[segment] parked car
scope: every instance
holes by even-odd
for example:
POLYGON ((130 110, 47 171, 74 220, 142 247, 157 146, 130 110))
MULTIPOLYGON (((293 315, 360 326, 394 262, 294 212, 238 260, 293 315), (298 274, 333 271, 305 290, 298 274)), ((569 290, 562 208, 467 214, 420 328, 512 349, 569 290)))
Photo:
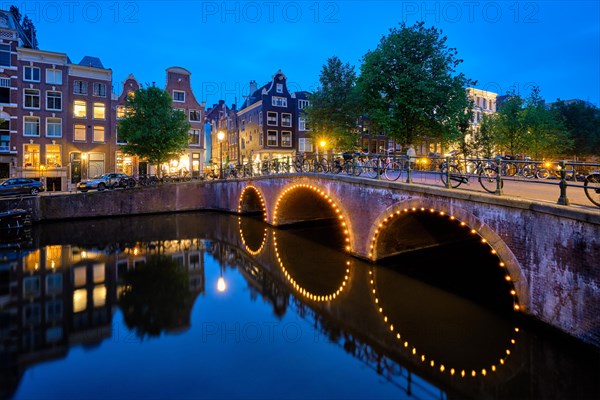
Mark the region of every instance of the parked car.
POLYGON ((27 194, 36 195, 40 192, 43 192, 45 189, 44 185, 39 181, 27 178, 8 178, 0 181, 0 195, 10 195, 27 194))
POLYGON ((89 190, 95 190, 102 191, 106 189, 111 189, 133 187, 136 185, 135 180, 131 177, 122 173, 106 173, 91 179, 78 182, 77 189, 83 192, 87 192, 89 190))

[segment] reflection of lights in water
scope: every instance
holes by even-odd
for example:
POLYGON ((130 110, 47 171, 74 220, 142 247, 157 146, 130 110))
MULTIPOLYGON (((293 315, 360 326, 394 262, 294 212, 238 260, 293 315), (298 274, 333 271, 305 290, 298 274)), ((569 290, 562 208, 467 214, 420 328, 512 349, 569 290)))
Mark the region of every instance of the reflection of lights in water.
MULTIPOLYGON (((429 364, 431 368, 436 368, 441 373, 447 372, 453 377, 459 370, 451 367, 448 371, 448 366, 427 356, 425 353, 419 351, 406 340, 399 331, 398 327, 393 324, 383 307, 380 304, 379 294, 375 282, 374 269, 369 270, 369 282, 372 288, 371 292, 373 296, 376 308, 383 321, 388 327, 390 333, 395 334, 395 338, 414 356, 420 359, 422 363, 429 364)), ((460 370, 460 376, 464 378, 468 374, 472 377, 476 377, 478 373, 487 377, 488 371, 497 372, 497 366, 493 363, 489 368, 473 369, 470 372, 464 369, 460 370)), ((505 348, 505 354, 499 358, 499 364, 504 365, 511 352, 510 348, 505 348)), ((510 339, 510 347, 516 346, 516 340, 514 337, 510 339)), ((514 327, 514 335, 518 334, 520 328, 514 327)))
POLYGON ((280 203, 287 193, 296 189, 301 188, 307 189, 311 190, 322 197, 330 206, 335 212, 337 217, 340 221, 341 227, 341 232, 343 233, 345 246, 344 248, 347 252, 351 250, 350 242, 350 238, 348 236, 348 229, 343 216, 340 209, 330 196, 328 195, 322 190, 315 186, 307 184, 296 184, 285 189, 278 198, 275 205, 273 215, 273 224, 276 225, 278 216, 278 209, 280 203))
MULTIPOLYGON (((373 258, 375 257, 374 252, 378 237, 384 225, 394 220, 404 213, 417 212, 425 212, 429 211, 430 215, 437 212, 432 208, 428 210, 424 208, 418 208, 414 207, 410 209, 406 208, 393 212, 377 225, 378 227, 373 234, 368 255, 371 261, 377 261, 373 258)), ((516 312, 522 309, 522 305, 519 304, 516 291, 513 284, 510 293, 513 299, 513 308, 516 312)), ((471 234, 478 234, 478 231, 467 226, 465 222, 459 220, 453 215, 449 215, 449 220, 459 222, 460 226, 468 228, 471 234)), ((485 238, 481 238, 480 243, 486 245, 490 248, 490 253, 497 256, 497 251, 491 246, 485 238)), ((513 281, 507 270, 505 277, 505 280, 512 283, 513 281)), ((441 217, 445 217, 447 215, 443 210, 436 213, 441 217)), ((500 267, 505 268, 505 263, 500 260, 499 265, 500 267)))
POLYGON ((247 185, 243 190, 240 195, 240 199, 238 207, 238 214, 242 214, 242 202, 245 194, 247 190, 252 190, 258 195, 260 203, 263 213, 263 220, 267 222, 267 216, 266 209, 263 197, 260 192, 257 188, 251 185, 247 185))
POLYGON ((294 289, 305 297, 313 301, 320 302, 330 301, 336 299, 343 291, 349 279, 350 269, 349 271, 350 261, 345 262, 347 266, 342 284, 340 286, 335 292, 325 295, 317 295, 310 292, 301 287, 292 277, 285 267, 281 258, 278 251, 276 233, 274 230, 273 235, 273 239, 275 254, 276 258, 281 269, 283 273, 286 278, 290 283, 294 289))
POLYGON ((81 254, 81 258, 85 258, 87 257, 87 253, 86 251, 82 251, 81 254))
POLYGON ((264 228, 264 232, 262 242, 260 246, 257 250, 254 250, 250 249, 244 237, 242 227, 241 229, 241 224, 242 222, 241 217, 238 217, 238 221, 240 229, 239 230, 241 239, 247 252, 252 256, 256 256, 262 252, 266 243, 267 237, 267 232, 268 234, 267 228, 264 228))
POLYGON ((224 292, 226 289, 227 288, 226 283, 223 277, 222 276, 218 278, 217 285, 217 290, 220 292, 224 292))

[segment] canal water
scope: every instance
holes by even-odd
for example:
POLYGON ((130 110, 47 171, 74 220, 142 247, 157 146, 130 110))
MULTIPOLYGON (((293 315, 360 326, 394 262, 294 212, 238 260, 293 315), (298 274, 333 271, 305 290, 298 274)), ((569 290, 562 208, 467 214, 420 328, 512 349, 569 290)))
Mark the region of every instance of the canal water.
POLYGON ((0 240, 0 398, 17 399, 307 398, 526 399, 577 399, 600 398, 600 353, 514 312, 514 300, 496 257, 477 240, 465 238, 370 264, 345 255, 337 227, 326 223, 275 229, 254 218, 214 213, 188 213, 41 224, 28 231, 4 234, 0 240))

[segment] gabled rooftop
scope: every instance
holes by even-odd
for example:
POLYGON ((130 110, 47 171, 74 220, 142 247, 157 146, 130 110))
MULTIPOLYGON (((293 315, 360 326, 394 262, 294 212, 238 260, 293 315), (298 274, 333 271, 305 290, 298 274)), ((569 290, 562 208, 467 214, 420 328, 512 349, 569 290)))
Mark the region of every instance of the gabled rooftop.
POLYGON ((101 61, 98 57, 86 56, 84 56, 80 62, 79 61, 78 65, 96 68, 103 69, 105 69, 101 61))

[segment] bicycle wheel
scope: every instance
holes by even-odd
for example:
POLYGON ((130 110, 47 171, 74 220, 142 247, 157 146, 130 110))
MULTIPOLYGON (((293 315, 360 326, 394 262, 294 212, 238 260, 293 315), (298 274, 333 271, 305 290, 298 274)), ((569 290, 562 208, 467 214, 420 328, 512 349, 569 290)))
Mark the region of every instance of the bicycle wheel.
POLYGON ((400 164, 394 161, 390 161, 392 162, 387 163, 385 167, 384 174, 385 178, 390 181, 397 181, 400 177, 402 173, 402 170, 400 164))
POLYGON ((524 177, 529 178, 534 178, 536 169, 535 164, 527 164, 522 168, 521 172, 524 177))
POLYGON ((600 208, 600 174, 591 174, 586 177, 584 183, 584 190, 586 195, 591 202, 600 208))
POLYGON ((364 172, 368 178, 376 178, 378 173, 378 168, 377 161, 375 160, 370 160, 365 163, 364 170, 364 172))
POLYGON ((550 172, 548 169, 544 168, 541 168, 536 171, 536 177, 539 179, 546 179, 550 177, 550 172))
POLYGON ((321 159, 320 162, 322 170, 323 173, 327 173, 330 172, 329 164, 327 160, 328 159, 321 159))
MULTIPOLYGON (((480 171, 478 180, 483 189, 490 193, 495 193, 497 188, 497 169, 488 167, 487 167, 480 171)), ((501 187, 503 186, 503 182, 501 182, 501 187)))
POLYGON ((511 164, 505 164, 502 168, 502 172, 504 176, 510 176, 510 177, 514 176, 517 172, 517 168, 515 164, 509 163, 511 164))
POLYGON ((352 169, 353 171, 353 175, 355 176, 359 176, 362 174, 364 166, 362 161, 357 161, 353 167, 352 169))
POLYGON ((460 171, 456 166, 452 165, 448 166, 444 165, 440 168, 441 176, 441 180, 445 187, 448 183, 447 178, 448 174, 447 173, 449 167, 450 173, 450 184, 452 188, 456 188, 461 185, 464 179, 460 171))

